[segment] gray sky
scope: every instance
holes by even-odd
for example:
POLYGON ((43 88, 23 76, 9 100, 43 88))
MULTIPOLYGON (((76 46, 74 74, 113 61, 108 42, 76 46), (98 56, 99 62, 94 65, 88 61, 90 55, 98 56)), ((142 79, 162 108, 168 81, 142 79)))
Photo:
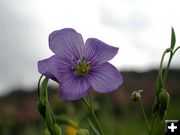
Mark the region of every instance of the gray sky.
MULTIPOLYGON (((58 0, 1 0, 0 3, 0 78, 0 94, 8 92, 11 88, 20 86, 23 87, 29 87, 36 84, 39 76, 37 69, 37 61, 48 57, 52 55, 52 53, 48 48, 48 36, 52 31, 68 27, 74 28, 83 35, 85 41, 88 37, 95 37, 107 43, 120 48, 118 54, 111 62, 117 67, 123 70, 145 70, 156 67, 159 65, 160 58, 164 49, 168 47, 170 43, 171 27, 172 25, 176 31, 177 43, 180 43, 180 17, 178 14, 180 10, 179 6, 180 4, 179 0, 98 0, 93 0, 89 1, 85 0, 68 0, 64 1, 58 0)), ((180 56, 178 53, 173 62, 173 67, 180 68, 180 56)))

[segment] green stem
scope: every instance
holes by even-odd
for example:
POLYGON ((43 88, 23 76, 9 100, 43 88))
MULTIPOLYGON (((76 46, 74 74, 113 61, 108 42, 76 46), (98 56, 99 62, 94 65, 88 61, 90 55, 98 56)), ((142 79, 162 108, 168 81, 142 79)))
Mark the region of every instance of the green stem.
POLYGON ((150 135, 152 135, 154 130, 157 119, 157 116, 151 116, 153 117, 152 122, 150 133, 150 135))
MULTIPOLYGON (((48 98, 48 94, 46 94, 46 98, 47 106, 51 114, 52 119, 54 123, 56 123, 55 116, 50 105, 48 98)), ((47 91, 47 93, 48 93, 48 92, 47 91)))
POLYGON ((41 80, 43 76, 44 75, 41 75, 38 81, 38 97, 40 97, 40 86, 41 80))
MULTIPOLYGON (((157 84, 159 84, 159 80, 160 82, 161 88, 163 85, 162 72, 163 63, 165 55, 170 52, 172 52, 172 50, 168 48, 168 49, 165 50, 162 56, 159 69, 158 76, 157 78, 158 82, 157 84)), ((158 89, 158 88, 157 87, 157 89, 158 89)))
POLYGON ((92 99, 90 95, 90 94, 89 92, 90 105, 84 97, 83 100, 86 105, 91 113, 91 114, 94 119, 101 134, 102 135, 104 135, 104 133, 100 123, 96 116, 94 112, 92 103, 92 99))
MULTIPOLYGON (((171 62, 174 55, 179 48, 180 50, 180 46, 178 47, 173 51, 175 52, 171 51, 173 50, 169 48, 165 50, 162 56, 160 64, 159 71, 157 79, 156 89, 157 94, 159 94, 157 91, 159 91, 159 82, 162 88, 163 87, 168 75, 170 67, 171 62), (166 69, 164 75, 162 73, 162 69, 164 58, 167 52, 168 54, 170 51, 170 55, 167 66, 166 65, 166 69), (159 81, 160 79, 160 83, 159 81)), ((156 121, 157 121, 157 115, 152 117, 152 122, 150 135, 151 135, 154 129, 156 121)))
POLYGON ((171 51, 168 63, 163 77, 163 82, 162 84, 163 86, 167 78, 167 76, 169 72, 171 62, 173 57, 173 53, 171 51))
POLYGON ((174 55, 179 48, 180 50, 180 46, 178 47, 174 50, 174 52, 171 51, 168 63, 166 69, 165 73, 163 77, 163 86, 167 78, 169 71, 171 62, 174 55))
POLYGON ((141 99, 140 98, 139 102, 142 114, 144 118, 146 125, 147 128, 149 133, 150 133, 150 126, 146 115, 145 112, 141 99))
POLYGON ((88 92, 89 102, 90 100, 90 106, 93 111, 93 105, 92 100, 93 102, 92 97, 90 92, 88 92))
POLYGON ((179 46, 174 50, 173 55, 174 55, 179 48, 180 50, 180 46, 179 46))

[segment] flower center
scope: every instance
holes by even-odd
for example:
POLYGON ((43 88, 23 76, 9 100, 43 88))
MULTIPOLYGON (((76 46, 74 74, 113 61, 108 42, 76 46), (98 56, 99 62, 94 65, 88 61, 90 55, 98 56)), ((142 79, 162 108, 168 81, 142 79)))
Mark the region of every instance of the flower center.
POLYGON ((83 76, 83 77, 87 75, 90 70, 90 66, 91 67, 89 63, 88 63, 86 59, 82 59, 81 61, 74 66, 75 72, 78 76, 83 76))

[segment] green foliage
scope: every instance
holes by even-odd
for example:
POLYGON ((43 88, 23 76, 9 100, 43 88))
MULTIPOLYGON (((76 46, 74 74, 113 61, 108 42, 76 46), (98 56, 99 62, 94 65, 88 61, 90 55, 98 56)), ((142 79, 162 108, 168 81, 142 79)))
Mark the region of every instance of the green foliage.
POLYGON ((175 46, 176 40, 175 32, 173 27, 172 26, 171 39, 171 49, 173 50, 175 46))
MULTIPOLYGON (((45 121, 46 125, 45 131, 44 132, 45 134, 49 134, 49 131, 51 135, 61 135, 61 128, 57 125, 55 120, 54 115, 51 108, 49 104, 48 97, 48 92, 47 88, 48 82, 48 78, 46 77, 43 81, 39 91, 39 93, 38 108, 40 113, 43 117, 45 121)), ((41 81, 41 78, 40 79, 41 81)))

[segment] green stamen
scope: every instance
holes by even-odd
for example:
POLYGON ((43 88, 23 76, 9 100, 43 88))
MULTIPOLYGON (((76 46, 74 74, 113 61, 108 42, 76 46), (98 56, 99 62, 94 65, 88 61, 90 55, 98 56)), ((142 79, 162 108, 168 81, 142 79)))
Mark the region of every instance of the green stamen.
POLYGON ((89 63, 88 65, 88 63, 84 58, 80 63, 76 64, 74 68, 75 68, 75 73, 79 76, 86 76, 90 70, 90 66, 91 67, 89 63))

